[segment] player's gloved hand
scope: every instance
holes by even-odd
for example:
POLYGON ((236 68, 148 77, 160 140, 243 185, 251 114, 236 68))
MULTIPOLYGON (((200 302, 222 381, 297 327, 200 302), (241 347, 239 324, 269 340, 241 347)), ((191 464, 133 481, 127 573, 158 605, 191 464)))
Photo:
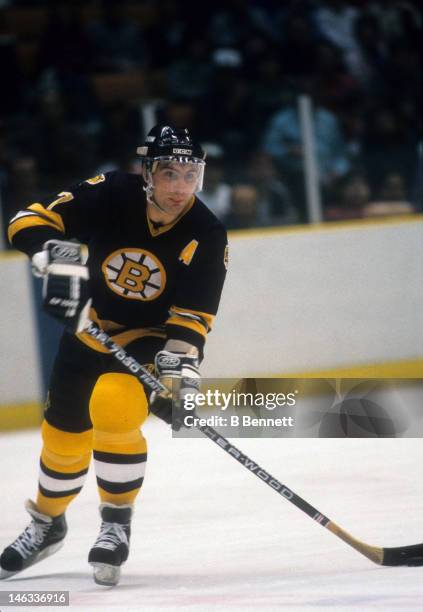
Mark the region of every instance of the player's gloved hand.
POLYGON ((199 391, 201 378, 198 366, 198 358, 184 353, 176 353, 163 350, 158 352, 155 358, 155 364, 156 370, 159 380, 165 387, 166 391, 161 394, 153 392, 150 397, 150 410, 157 416, 162 419, 167 423, 172 425, 173 430, 179 431, 181 427, 186 426, 184 422, 184 417, 193 412, 185 408, 184 401, 187 395, 192 399, 199 391))
POLYGON ((89 276, 88 269, 82 262, 81 245, 76 243, 57 240, 50 240, 45 243, 42 251, 35 254, 32 259, 32 268, 35 275, 43 278, 43 304, 44 310, 64 324, 73 332, 79 332, 83 330, 88 319, 88 314, 91 302, 88 291, 88 282, 89 276))

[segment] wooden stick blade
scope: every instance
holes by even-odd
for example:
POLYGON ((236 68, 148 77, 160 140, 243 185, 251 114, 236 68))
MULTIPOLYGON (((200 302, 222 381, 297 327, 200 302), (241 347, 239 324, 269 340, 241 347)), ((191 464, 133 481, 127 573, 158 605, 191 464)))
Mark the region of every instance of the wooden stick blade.
POLYGON ((350 534, 332 521, 330 521, 326 524, 326 528, 346 543, 362 554, 375 563, 381 565, 383 564, 384 554, 384 549, 380 547, 371 546, 355 538, 350 534))
POLYGON ((331 520, 326 524, 326 528, 346 543, 375 563, 379 565, 388 566, 423 566, 423 543, 414 545, 399 547, 387 548, 383 548, 369 545, 356 539, 347 532, 331 520))

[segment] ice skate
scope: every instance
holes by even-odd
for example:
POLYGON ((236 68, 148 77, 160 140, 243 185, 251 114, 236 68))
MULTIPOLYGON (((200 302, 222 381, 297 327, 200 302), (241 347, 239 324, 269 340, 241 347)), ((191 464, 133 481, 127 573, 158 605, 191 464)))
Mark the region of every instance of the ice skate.
POLYGON ((130 528, 130 524, 132 513, 132 505, 117 506, 109 503, 104 503, 100 505, 100 513, 102 520, 99 535, 94 545, 90 550, 88 560, 94 569, 94 579, 97 584, 108 586, 116 585, 119 581, 120 577, 120 566, 127 560, 129 552, 130 528))
POLYGON ((5 548, 0 558, 0 579, 6 579, 50 556, 59 550, 63 545, 63 541, 67 532, 67 526, 64 513, 57 517, 50 517, 39 512, 35 504, 30 500, 25 501, 25 508, 32 517, 32 521, 13 543, 5 548))

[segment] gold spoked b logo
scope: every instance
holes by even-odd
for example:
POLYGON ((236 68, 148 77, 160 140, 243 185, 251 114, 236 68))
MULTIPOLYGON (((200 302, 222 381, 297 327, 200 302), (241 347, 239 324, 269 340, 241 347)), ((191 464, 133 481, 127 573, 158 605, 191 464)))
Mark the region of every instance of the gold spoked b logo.
POLYGON ((163 266, 156 256, 150 252, 143 249, 135 248, 122 248, 109 255, 104 261, 102 265, 102 269, 107 285, 111 290, 125 298, 146 301, 156 299, 164 290, 166 283, 166 274, 163 266))

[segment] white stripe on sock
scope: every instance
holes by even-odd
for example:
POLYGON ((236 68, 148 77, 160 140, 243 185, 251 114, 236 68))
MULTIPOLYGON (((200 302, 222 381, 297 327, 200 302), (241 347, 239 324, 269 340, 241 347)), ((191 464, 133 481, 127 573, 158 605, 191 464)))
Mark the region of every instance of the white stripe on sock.
POLYGON ((100 461, 95 459, 94 462, 96 476, 106 481, 118 483, 129 482, 144 477, 146 464, 146 460, 140 463, 130 464, 114 464, 100 461))
POLYGON ((40 469, 39 478, 39 482, 43 488, 49 491, 59 492, 71 490, 78 488, 83 486, 86 478, 86 474, 74 479, 58 479, 48 476, 40 469))

